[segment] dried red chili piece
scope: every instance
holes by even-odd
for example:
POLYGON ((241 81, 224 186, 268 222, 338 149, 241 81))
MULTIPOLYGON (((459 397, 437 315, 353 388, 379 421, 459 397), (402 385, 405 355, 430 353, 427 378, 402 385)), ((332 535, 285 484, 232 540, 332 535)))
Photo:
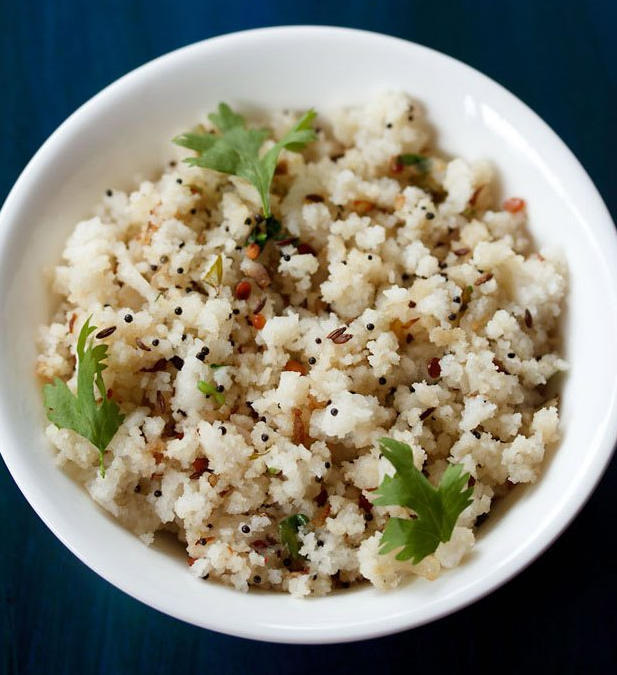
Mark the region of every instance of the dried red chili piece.
POLYGON ((209 464, 208 458, 203 457, 199 457, 194 460, 192 464, 193 469, 193 473, 190 475, 190 479, 194 480, 200 477, 208 470, 209 464))

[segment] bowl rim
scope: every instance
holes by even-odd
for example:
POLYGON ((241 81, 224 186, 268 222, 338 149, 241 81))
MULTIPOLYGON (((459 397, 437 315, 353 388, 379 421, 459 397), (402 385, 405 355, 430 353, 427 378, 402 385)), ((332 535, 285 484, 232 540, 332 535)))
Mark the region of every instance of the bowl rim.
MULTIPOLYGON (((488 576, 485 586, 479 590, 474 586, 438 608, 417 617, 402 613, 386 623, 378 618, 370 626, 347 624, 335 635, 315 630, 296 631, 276 635, 268 626, 261 624, 240 625, 218 620, 204 620, 174 606, 173 600, 150 594, 143 587, 137 588, 121 575, 103 568, 97 561, 96 556, 71 539, 70 533, 63 530, 54 520, 53 515, 41 508, 41 500, 36 490, 30 488, 27 467, 19 461, 16 450, 7 444, 0 451, 9 472, 34 511, 61 542, 82 562, 104 579, 132 597, 164 613, 194 625, 235 636, 264 641, 309 644, 344 642, 380 637, 419 626, 455 612, 481 599, 517 575, 543 553, 567 527, 587 502, 607 467, 613 453, 617 436, 617 397, 614 389, 608 409, 606 426, 587 471, 586 482, 580 484, 568 502, 537 536, 506 565, 488 576)), ((356 35, 363 39, 375 40, 413 49, 429 58, 450 66, 498 92, 531 124, 540 130, 572 171, 576 173, 589 200, 601 217, 595 225, 596 233, 602 230, 613 252, 617 254, 617 234, 609 212, 592 180, 573 153, 555 132, 527 105, 497 82, 465 63, 429 47, 407 40, 372 31, 333 26, 311 25, 284 25, 231 32, 195 42, 164 54, 132 70, 108 85, 76 109, 47 139, 28 162, 8 194, 0 212, 0 257, 12 230, 4 225, 30 190, 29 182, 36 182, 36 169, 74 129, 87 120, 89 114, 102 100, 112 97, 154 71, 164 62, 181 59, 187 54, 209 47, 215 48, 220 44, 254 39, 268 39, 281 34, 295 34, 299 40, 318 33, 332 37, 356 35)), ((5 435, 3 424, 0 433, 5 435)))

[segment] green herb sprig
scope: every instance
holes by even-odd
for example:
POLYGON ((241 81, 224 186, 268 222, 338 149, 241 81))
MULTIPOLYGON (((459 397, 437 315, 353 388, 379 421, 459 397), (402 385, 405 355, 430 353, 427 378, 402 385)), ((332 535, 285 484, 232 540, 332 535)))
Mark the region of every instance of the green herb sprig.
POLYGON ((264 154, 260 156, 260 148, 270 133, 267 129, 249 129, 243 116, 236 113, 225 103, 219 103, 218 112, 209 114, 209 118, 218 130, 218 134, 189 132, 173 138, 174 143, 198 152, 197 157, 188 157, 183 161, 192 166, 198 166, 241 177, 249 181, 258 191, 262 203, 264 218, 271 218, 270 189, 279 155, 283 148, 295 152, 302 150, 306 145, 316 139, 316 133, 310 126, 317 113, 312 109, 305 113, 294 127, 279 141, 264 154))
POLYGON ((395 557, 399 560, 412 559, 414 565, 435 551, 440 543, 449 541, 459 515, 472 503, 473 488, 468 487, 469 473, 462 473, 462 466, 450 464, 443 474, 436 489, 415 466, 413 460, 413 453, 409 445, 389 438, 381 438, 379 442, 384 455, 397 470, 393 477, 385 476, 376 493, 378 497, 372 504, 383 506, 398 505, 412 509, 416 515, 416 519, 390 518, 382 535, 380 553, 385 554, 396 549, 401 549, 395 557))
POLYGON ((108 345, 100 343, 95 346, 93 338, 88 342, 88 337, 98 328, 90 325, 90 316, 84 324, 79 334, 77 344, 78 369, 77 380, 77 396, 72 393, 65 382, 56 376, 53 383, 43 386, 44 402, 49 420, 59 428, 71 429, 91 442, 99 450, 99 463, 101 476, 106 476, 103 461, 105 451, 124 419, 117 404, 107 397, 107 392, 102 375, 103 370, 107 367, 104 362, 107 357, 108 345), (94 388, 101 395, 101 400, 96 402, 94 388))

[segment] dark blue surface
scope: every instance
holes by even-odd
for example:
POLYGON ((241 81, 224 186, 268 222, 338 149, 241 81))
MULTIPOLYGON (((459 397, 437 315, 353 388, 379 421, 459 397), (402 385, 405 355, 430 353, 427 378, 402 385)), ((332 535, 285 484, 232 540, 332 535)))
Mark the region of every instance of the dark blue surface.
MULTIPOLYGON (((378 672, 465 673, 484 666, 505 673, 617 673, 617 556, 614 541, 617 518, 617 467, 613 464, 587 506, 560 540, 525 572, 496 593, 457 614, 420 629, 376 641, 325 647, 277 646, 236 639, 197 629, 165 616, 127 597, 88 570, 53 537, 27 504, 0 463, 0 510, 3 527, 0 552, 0 647, 0 673, 66 674, 119 673, 309 674, 378 672)), ((502 83, 537 111, 573 149, 595 182, 613 214, 617 214, 614 161, 617 154, 617 51, 614 34, 617 23, 617 4, 612 0, 554 2, 541 0, 450 2, 422 1, 288 2, 283 0, 218 2, 207 0, 84 2, 61 0, 0 0, 0 127, 3 133, 0 202, 4 199, 23 166, 54 128, 81 103, 128 70, 172 49, 206 37, 250 27, 296 23, 344 25, 390 33, 428 45, 467 62, 502 83)))

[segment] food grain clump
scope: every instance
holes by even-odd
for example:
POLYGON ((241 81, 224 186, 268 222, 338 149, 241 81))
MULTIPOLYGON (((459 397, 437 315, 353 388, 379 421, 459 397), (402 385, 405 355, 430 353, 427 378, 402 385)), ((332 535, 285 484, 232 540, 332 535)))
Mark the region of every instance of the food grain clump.
MULTIPOLYGON (((444 158, 436 151, 420 106, 401 93, 388 93, 363 105, 319 117, 317 139, 301 152, 281 151, 269 195, 272 218, 264 219, 257 189, 240 177, 181 163, 182 149, 155 181, 144 181, 132 192, 108 191, 90 219, 77 223, 52 278, 60 303, 51 323, 40 330, 37 374, 47 382, 58 376, 74 392, 77 385, 76 348, 79 329, 88 319, 108 348, 103 376, 107 395, 125 415, 103 455, 104 476, 96 447, 73 430, 49 424, 47 434, 64 468, 86 487, 93 499, 149 545, 158 531, 172 531, 185 547, 191 573, 247 590, 250 586, 286 591, 296 596, 319 595, 366 580, 381 588, 394 587, 413 574, 434 580, 442 569, 457 566, 475 543, 475 525, 512 486, 538 480, 546 451, 559 440, 558 397, 550 378, 567 368, 559 353, 559 318, 566 289, 566 266, 555 252, 532 250, 523 200, 510 198, 501 209, 494 196, 490 164, 444 158), (378 551, 389 517, 414 517, 407 507, 375 505, 375 491, 393 468, 377 442, 386 436, 410 445, 415 466, 436 486, 449 464, 458 464, 470 475, 471 503, 460 514, 450 538, 416 564, 378 551)), ((277 112, 262 122, 277 140, 298 118, 290 112, 277 112)))

